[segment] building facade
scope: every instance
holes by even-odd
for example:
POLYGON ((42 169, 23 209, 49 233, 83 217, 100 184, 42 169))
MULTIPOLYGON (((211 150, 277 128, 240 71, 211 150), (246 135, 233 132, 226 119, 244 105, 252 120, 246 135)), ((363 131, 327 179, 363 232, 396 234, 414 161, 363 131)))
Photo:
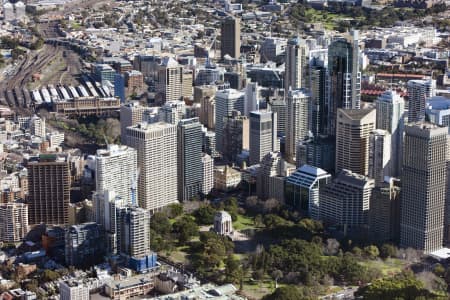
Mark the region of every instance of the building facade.
POLYGON ((309 94, 304 90, 291 90, 288 92, 287 103, 287 117, 286 140, 286 157, 289 162, 294 162, 296 158, 296 150, 298 142, 304 140, 308 135, 308 127, 309 105, 311 100, 309 94))
POLYGON ((279 150, 279 146, 277 136, 277 117, 276 113, 268 111, 255 111, 250 113, 250 118, 249 157, 249 161, 250 165, 258 164, 265 155, 270 152, 274 152, 279 150))

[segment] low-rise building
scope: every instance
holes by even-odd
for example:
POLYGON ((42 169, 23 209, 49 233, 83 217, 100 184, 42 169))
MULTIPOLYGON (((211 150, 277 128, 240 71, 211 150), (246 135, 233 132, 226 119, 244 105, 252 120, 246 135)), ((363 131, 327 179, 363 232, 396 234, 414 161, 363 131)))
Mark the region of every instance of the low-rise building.
POLYGON ((132 299, 134 297, 145 295, 149 293, 153 289, 154 283, 152 279, 149 275, 139 275, 141 276, 136 276, 122 280, 115 280, 110 282, 105 285, 105 294, 112 300, 132 299))
POLYGON ((214 188, 221 191, 229 191, 237 188, 239 184, 241 181, 241 173, 238 171, 227 165, 228 166, 218 166, 214 168, 214 188))

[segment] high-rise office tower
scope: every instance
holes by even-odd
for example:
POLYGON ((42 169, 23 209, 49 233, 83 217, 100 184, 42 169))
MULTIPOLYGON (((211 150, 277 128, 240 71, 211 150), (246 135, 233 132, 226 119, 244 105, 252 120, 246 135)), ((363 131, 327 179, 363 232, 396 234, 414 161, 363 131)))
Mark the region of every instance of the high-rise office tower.
POLYGON ((448 131, 447 127, 440 127, 427 123, 417 123, 405 126, 404 154, 403 161, 401 211, 400 243, 401 247, 411 247, 429 253, 442 248, 443 244, 445 203, 446 199, 446 182, 447 178, 446 169, 448 144, 447 139, 448 131))
POLYGON ((178 199, 181 201, 186 201, 198 196, 202 189, 203 178, 202 167, 202 147, 203 143, 202 126, 197 118, 181 120, 178 124, 178 199))
POLYGON ((284 82, 285 94, 291 89, 295 89, 306 88, 308 82, 307 78, 308 72, 308 48, 305 41, 299 38, 292 38, 288 43, 286 48, 285 65, 285 75, 284 82))
POLYGON ((369 169, 369 140, 370 132, 375 129, 376 113, 375 109, 352 109, 348 110, 342 109, 338 109, 337 114, 336 143, 336 157, 335 161, 336 165, 335 169, 338 173, 341 169, 346 169, 359 174, 367 176, 369 169))
POLYGON ((265 155, 270 152, 275 152, 279 150, 279 147, 277 137, 277 128, 276 126, 277 122, 277 118, 276 113, 268 111, 255 111, 250 113, 250 133, 249 144, 250 148, 249 155, 249 159, 250 165, 258 164, 265 155))
POLYGON ((269 110, 275 112, 277 115, 277 133, 280 137, 281 136, 285 135, 286 131, 287 121, 287 103, 285 99, 281 98, 277 99, 269 100, 268 105, 269 110))
POLYGON ((339 38, 332 42, 328 48, 328 55, 329 93, 328 120, 328 126, 329 134, 335 136, 337 114, 338 108, 347 109, 360 109, 361 73, 359 63, 360 52, 359 47, 359 31, 353 30, 351 38, 346 39, 339 38))
POLYGON ((186 106, 184 102, 182 101, 167 101, 159 110, 159 121, 177 125, 179 121, 183 119, 186 114, 186 106))
POLYGON ((201 99, 200 108, 199 119, 200 117, 200 122, 208 128, 210 129, 214 129, 215 127, 215 98, 213 97, 205 97, 201 99))
POLYGON ((139 206, 152 211, 158 210, 172 203, 177 202, 177 193, 178 189, 177 174, 177 125, 159 122, 150 124, 142 123, 127 128, 128 145, 136 149, 139 170, 138 185, 138 200, 139 206))
POLYGON ((388 131, 391 135, 391 174, 394 176, 399 176, 401 171, 402 159, 403 135, 405 114, 404 109, 405 104, 403 99, 397 92, 390 90, 385 92, 376 99, 376 128, 388 131))
POLYGON ((202 156, 202 170, 203 176, 202 191, 201 191, 203 195, 207 195, 210 193, 214 186, 214 161, 210 155, 203 153, 202 156))
POLYGON ((95 173, 96 185, 96 191, 100 192, 108 190, 114 190, 116 194, 130 204, 137 201, 137 190, 133 190, 133 187, 137 185, 138 174, 137 163, 137 153, 135 149, 124 145, 108 145, 107 149, 101 149, 97 150, 96 159, 96 169, 95 173))
POLYGON ((259 102, 260 92, 261 88, 259 87, 257 82, 251 82, 248 78, 247 86, 246 84, 245 90, 244 111, 243 115, 248 116, 251 111, 255 111, 259 109, 259 102))
POLYGON ((309 119, 309 129, 315 138, 316 137, 328 134, 327 128, 328 122, 327 120, 328 116, 328 77, 327 70, 325 67, 313 65, 310 69, 310 90, 311 98, 309 112, 310 112, 309 119))
POLYGON ((13 243, 22 241, 26 236, 28 232, 29 228, 28 223, 28 205, 21 203, 5 203, 0 205, 0 241, 8 243, 13 243))
POLYGON ((289 90, 287 98, 287 117, 286 140, 286 156, 288 161, 291 162, 295 161, 296 157, 296 149, 298 142, 304 140, 308 135, 308 120, 309 110, 310 96, 303 88, 298 90, 289 90))
POLYGON ((331 181, 332 176, 324 170, 316 167, 305 164, 299 168, 292 174, 286 178, 285 191, 285 198, 286 204, 298 210, 315 220, 320 220, 319 208, 320 206, 319 190, 331 181))
POLYGON ((49 224, 68 224, 68 214, 70 199, 70 184, 71 180, 69 162, 67 156, 59 156, 52 154, 41 154, 38 160, 30 161, 27 166, 28 172, 29 206, 29 219, 30 224, 38 224, 42 223, 49 224))
POLYGON ((164 103, 168 101, 177 101, 182 99, 183 93, 183 67, 174 59, 170 57, 164 57, 161 63, 158 68, 158 80, 156 86, 156 91, 160 96, 161 103, 164 103))
POLYGON ((120 241, 119 249, 121 254, 129 257, 138 258, 142 258, 151 254, 150 245, 150 212, 144 208, 126 206, 120 210, 118 218, 119 227, 118 231, 120 235, 119 241, 120 241))
POLYGON ((382 242, 391 241, 398 241, 400 230, 400 187, 395 184, 397 180, 394 178, 389 178, 384 183, 380 184, 373 189, 370 206, 369 219, 369 236, 372 241, 382 242))
POLYGON ((232 115, 232 111, 235 110, 239 111, 244 114, 244 100, 245 94, 239 91, 232 89, 224 89, 216 91, 215 100, 215 113, 216 119, 215 123, 216 143, 216 147, 217 151, 222 152, 223 150, 222 146, 223 136, 223 121, 225 117, 232 115))
POLYGON ((131 102, 121 106, 120 111, 121 136, 121 143, 126 145, 126 127, 133 126, 143 121, 144 116, 145 112, 150 110, 151 108, 138 104, 140 103, 136 101, 135 102, 131 102))
POLYGON ((368 177, 375 179, 375 184, 377 185, 382 183, 385 181, 385 177, 391 177, 391 136, 387 131, 379 129, 371 131, 369 138, 369 164, 368 177))
POLYGON ((231 162, 235 162, 238 155, 242 153, 242 150, 249 150, 249 121, 248 117, 244 116, 243 117, 239 111, 234 110, 231 116, 224 117, 223 139, 222 143, 223 147, 223 157, 226 161, 231 162))
POLYGON ((229 55, 230 57, 238 59, 240 56, 240 18, 228 17, 222 21, 221 28, 221 58, 224 59, 225 55, 229 55))
POLYGON ((114 191, 105 190, 105 191, 94 193, 92 198, 93 202, 94 221, 102 227, 105 232, 105 237, 106 255, 117 255, 120 249, 117 248, 120 246, 119 225, 120 221, 118 218, 120 210, 129 204, 122 198, 116 195, 114 191))
POLYGON ((431 97, 435 95, 436 84, 435 80, 430 79, 428 80, 412 80, 408 81, 407 85, 408 99, 408 122, 411 123, 425 120, 425 113, 426 99, 431 97))
POLYGON ((335 225, 339 227, 345 233, 355 231, 360 232, 366 230, 368 225, 368 220, 372 189, 374 188, 374 180, 359 174, 344 169, 340 171, 334 180, 319 191, 320 206, 319 204, 320 219, 335 225))

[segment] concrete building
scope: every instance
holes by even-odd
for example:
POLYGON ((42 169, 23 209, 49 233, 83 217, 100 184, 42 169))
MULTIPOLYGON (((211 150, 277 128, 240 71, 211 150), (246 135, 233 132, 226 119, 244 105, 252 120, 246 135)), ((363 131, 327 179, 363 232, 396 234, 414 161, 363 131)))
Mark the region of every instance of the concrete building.
POLYGON ((441 249, 443 245, 444 223, 447 173, 446 169, 448 144, 447 139, 448 131, 447 127, 440 127, 427 123, 416 123, 405 127, 405 132, 403 166, 401 211, 400 246, 409 247, 428 253, 441 249))
POLYGON ((73 281, 60 281, 59 284, 59 288, 60 300, 88 300, 90 299, 89 288, 82 283, 83 282, 73 281))
POLYGON ((153 211, 158 210, 167 205, 177 202, 177 193, 178 189, 177 174, 177 126, 166 123, 159 122, 150 124, 142 123, 127 128, 128 145, 136 149, 137 153, 138 166, 140 167, 138 182, 138 200, 139 206, 153 211))
POLYGON ((224 126, 222 135, 223 139, 222 141, 223 149, 223 157, 225 161, 232 162, 236 162, 237 156, 244 150, 249 150, 249 120, 247 116, 242 116, 239 111, 233 110, 231 116, 227 116, 223 118, 224 126))
POLYGON ((28 181, 29 195, 28 199, 29 209, 29 220, 30 224, 38 224, 43 223, 48 225, 53 224, 68 224, 68 211, 70 199, 70 174, 68 156, 59 156, 52 154, 41 154, 37 160, 29 161, 27 166, 28 172, 28 181))
POLYGON ((184 119, 184 118, 186 114, 186 106, 184 102, 182 101, 167 101, 159 110, 159 121, 169 123, 175 125, 177 125, 180 120, 184 119))
POLYGON ((244 110, 244 111, 243 115, 248 116, 251 111, 255 111, 259 109, 259 101, 261 92, 261 88, 258 84, 257 82, 251 82, 251 80, 247 79, 247 81, 245 89, 244 110))
POLYGON ((372 241, 377 242, 398 241, 400 233, 400 197, 401 188, 395 184, 399 181, 394 178, 387 178, 387 181, 375 187, 372 191, 372 196, 370 205, 369 220, 369 236, 372 241))
POLYGON ((233 232, 232 219, 230 215, 230 214, 225 211, 220 211, 215 214, 214 219, 214 230, 217 234, 222 235, 231 235, 233 232))
POLYGON ((45 118, 41 118, 35 115, 30 119, 29 123, 30 131, 31 135, 38 136, 44 138, 46 137, 46 123, 45 118))
POLYGON ((435 97, 428 98, 426 102, 426 119, 431 123, 442 126, 445 126, 449 128, 449 134, 450 132, 450 99, 442 96, 433 96, 435 97))
POLYGON ((153 279, 149 275, 145 274, 143 275, 135 276, 125 279, 114 280, 106 283, 105 288, 105 294, 112 300, 131 299, 135 297, 146 295, 153 289, 154 285, 153 279))
POLYGON ((309 94, 303 89, 299 90, 289 90, 287 100, 287 117, 286 140, 286 157, 289 162, 295 162, 296 156, 296 150, 298 142, 304 140, 308 135, 308 125, 309 105, 311 100, 309 94))
POLYGON ((280 202, 284 202, 284 191, 285 179, 295 170, 295 166, 287 163, 282 157, 280 152, 269 152, 262 158, 259 169, 257 174, 256 183, 256 193, 259 198, 263 200, 274 198, 280 201, 280 202))
POLYGON ((426 99, 435 96, 436 82, 435 80, 430 79, 428 80, 412 80, 408 81, 407 87, 408 97, 408 122, 412 123, 420 121, 425 121, 425 113, 426 99))
POLYGON ((96 223, 92 222, 77 225, 73 225, 66 229, 65 236, 65 261, 67 266, 83 267, 87 267, 97 263, 101 262, 105 253, 104 234, 102 228, 96 223))
POLYGON ((277 115, 277 132, 278 136, 283 136, 286 134, 287 120, 287 101, 283 98, 279 98, 281 99, 275 99, 271 100, 268 102, 268 106, 269 110, 275 112, 277 115))
POLYGON ((308 47, 305 41, 299 38, 294 38, 288 41, 286 49, 285 62, 285 76, 284 81, 285 95, 290 89, 294 90, 308 87, 307 86, 308 82, 307 75, 308 77, 308 47))
POLYGON ((46 137, 49 143, 49 147, 53 148, 54 149, 56 147, 61 147, 63 144, 65 140, 65 136, 63 132, 59 132, 55 131, 53 132, 51 132, 47 133, 46 137))
POLYGON ((200 122, 204 125, 209 129, 214 129, 215 127, 215 98, 213 97, 205 97, 201 99, 199 118, 200 118, 200 122))
POLYGON ((222 143, 223 139, 224 118, 232 115, 232 111, 235 110, 239 111, 244 114, 244 100, 245 94, 241 92, 234 89, 224 89, 216 91, 215 100, 215 115, 216 119, 215 123, 216 143, 216 150, 222 153, 223 151, 223 147, 222 143))
POLYGON ((203 177, 202 152, 202 126, 197 118, 181 120, 178 124, 178 152, 178 199, 181 201, 186 201, 198 196, 202 190, 203 177))
POLYGON ((321 136, 329 134, 328 127, 328 114, 327 110, 329 93, 328 86, 328 75, 327 68, 323 66, 315 65, 314 66, 315 60, 313 60, 312 65, 310 69, 309 81, 311 98, 309 108, 309 117, 308 128, 315 137, 321 136))
POLYGON ((120 210, 128 205, 123 198, 118 197, 115 192, 106 190, 106 191, 94 193, 92 198, 93 206, 93 219, 97 224, 101 225, 105 232, 105 238, 106 244, 105 246, 107 255, 117 255, 120 251, 120 237, 119 235, 120 231, 118 226, 120 225, 120 210))
POLYGON ((282 38, 270 37, 266 37, 261 45, 260 53, 260 57, 261 63, 265 63, 270 61, 274 62, 278 62, 281 61, 281 57, 285 52, 287 44, 287 40, 282 38))
POLYGON ((265 155, 270 152, 274 152, 279 150, 279 145, 277 137, 277 117, 276 113, 268 111, 255 111, 250 113, 250 132, 249 143, 250 148, 249 159, 250 165, 258 164, 265 155))
POLYGON ((107 64, 95 64, 92 71, 94 76, 96 80, 102 83, 102 85, 106 84, 106 81, 109 81, 110 83, 114 83, 114 79, 116 71, 110 66, 107 64))
POLYGON ((95 175, 96 185, 96 191, 100 192, 108 190, 113 191, 119 196, 126 201, 126 203, 130 204, 138 199, 138 191, 131 190, 138 179, 137 155, 137 151, 130 147, 123 145, 108 145, 106 149, 98 149, 95 159, 96 165, 95 175))
POLYGON ((369 167, 369 139, 370 133, 375 129, 376 113, 375 109, 352 109, 350 110, 338 109, 337 114, 336 143, 336 165, 335 170, 338 172, 344 169, 363 175, 368 175, 369 167))
POLYGON ((405 119, 405 104, 403 98, 397 93, 395 91, 389 90, 378 97, 376 101, 376 128, 388 131, 391 136, 391 172, 393 176, 399 176, 400 174, 402 162, 403 135, 405 119))
POLYGON ((371 178, 375 179, 375 184, 377 185, 384 182, 386 177, 392 176, 391 165, 391 135, 385 130, 378 129, 371 132, 369 138, 369 153, 368 176, 371 178))
POLYGON ((229 55, 232 58, 238 59, 240 56, 240 48, 241 44, 240 37, 240 19, 233 17, 228 17, 222 21, 221 28, 221 58, 224 59, 225 55, 229 55))
POLYGON ((360 58, 359 41, 359 32, 353 29, 351 37, 343 38, 338 38, 331 43, 328 48, 328 55, 329 93, 328 122, 328 130, 330 135, 335 135, 337 118, 339 108, 346 109, 360 109, 361 73, 359 62, 360 58))
POLYGON ((137 94, 143 91, 144 87, 144 78, 143 74, 139 71, 135 70, 131 70, 124 73, 125 86, 126 86, 128 90, 127 91, 129 95, 137 94))
POLYGON ((136 259, 147 257, 152 253, 150 249, 150 212, 145 209, 137 207, 126 206, 120 209, 118 218, 118 232, 120 236, 118 243, 119 243, 118 247, 120 250, 120 254, 129 257, 138 258, 136 259))
POLYGON ((345 233, 360 232, 366 233, 368 224, 369 211, 372 191, 375 185, 373 179, 352 172, 344 169, 340 171, 333 181, 321 189, 319 193, 320 201, 320 219, 329 224, 333 224, 345 233))
POLYGON ((156 86, 156 91, 160 96, 160 102, 164 103, 168 101, 177 101, 182 99, 183 93, 183 68, 176 60, 171 57, 164 57, 158 67, 158 80, 156 86))
POLYGON ((13 243, 22 241, 25 237, 29 230, 28 221, 28 205, 21 203, 6 203, 4 204, 0 204, 0 241, 7 243, 13 243))
POLYGON ((126 145, 126 127, 133 126, 143 121, 145 112, 149 111, 151 108, 141 105, 139 102, 135 101, 134 102, 130 102, 120 107, 120 113, 121 135, 121 143, 126 145))
POLYGON ((285 203, 290 206, 300 211, 305 215, 316 220, 320 220, 320 205, 319 190, 331 181, 332 176, 324 170, 316 167, 305 164, 299 168, 286 179, 285 190, 285 203))
POLYGON ((224 192, 230 191, 236 189, 242 180, 241 173, 227 165, 225 166, 216 166, 214 169, 214 188, 220 191, 226 191, 224 192))
POLYGON ((214 187, 214 161, 211 156, 203 152, 202 157, 202 171, 203 177, 202 188, 201 193, 204 195, 208 195, 214 187))

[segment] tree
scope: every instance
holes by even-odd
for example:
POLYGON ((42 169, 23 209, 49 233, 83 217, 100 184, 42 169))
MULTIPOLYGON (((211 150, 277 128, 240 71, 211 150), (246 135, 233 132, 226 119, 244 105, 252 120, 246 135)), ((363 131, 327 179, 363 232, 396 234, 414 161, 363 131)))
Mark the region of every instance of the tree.
POLYGON ((290 285, 288 286, 278 288, 271 294, 264 297, 263 296, 263 300, 303 300, 314 299, 313 297, 307 296, 298 288, 295 286, 290 285))
POLYGON ((172 230, 172 226, 166 214, 162 212, 157 212, 151 217, 150 228, 152 229, 157 233, 161 235, 169 235, 172 230))
POLYGON ((382 278, 374 281, 369 285, 362 287, 356 292, 355 296, 360 297, 366 300, 393 299, 417 299, 421 298, 426 299, 441 299, 426 289, 423 283, 414 277, 414 273, 407 271, 390 278, 382 278))
POLYGON ((369 245, 371 246, 366 246, 364 249, 364 254, 370 259, 376 259, 379 255, 379 251, 378 247, 374 245, 369 245))
POLYGON ((54 271, 47 269, 46 268, 40 278, 40 280, 44 283, 54 281, 60 278, 60 274, 54 271))
POLYGON ((175 218, 179 216, 183 213, 183 205, 182 205, 178 203, 174 203, 168 206, 168 210, 169 215, 171 218, 175 218))
POLYGON ((338 252, 340 247, 340 243, 335 239, 334 238, 330 238, 326 240, 326 247, 325 245, 324 253, 327 255, 336 255, 338 252))
POLYGON ((206 206, 201 207, 194 212, 194 215, 196 219, 197 224, 202 225, 208 225, 213 224, 216 211, 213 207, 209 205, 204 205, 206 206))
POLYGON ((226 260, 225 261, 225 273, 226 281, 232 283, 239 283, 243 274, 241 265, 240 264, 239 260, 235 259, 232 255, 228 255, 226 260))
POLYGON ((176 221, 173 225, 173 230, 176 235, 177 235, 178 241, 181 245, 182 245, 191 240, 192 237, 198 234, 198 226, 190 216, 182 216, 184 217, 180 220, 176 221))
POLYGON ((384 259, 388 258, 393 257, 395 256, 397 252, 397 248, 391 244, 383 244, 380 249, 380 257, 384 259))

